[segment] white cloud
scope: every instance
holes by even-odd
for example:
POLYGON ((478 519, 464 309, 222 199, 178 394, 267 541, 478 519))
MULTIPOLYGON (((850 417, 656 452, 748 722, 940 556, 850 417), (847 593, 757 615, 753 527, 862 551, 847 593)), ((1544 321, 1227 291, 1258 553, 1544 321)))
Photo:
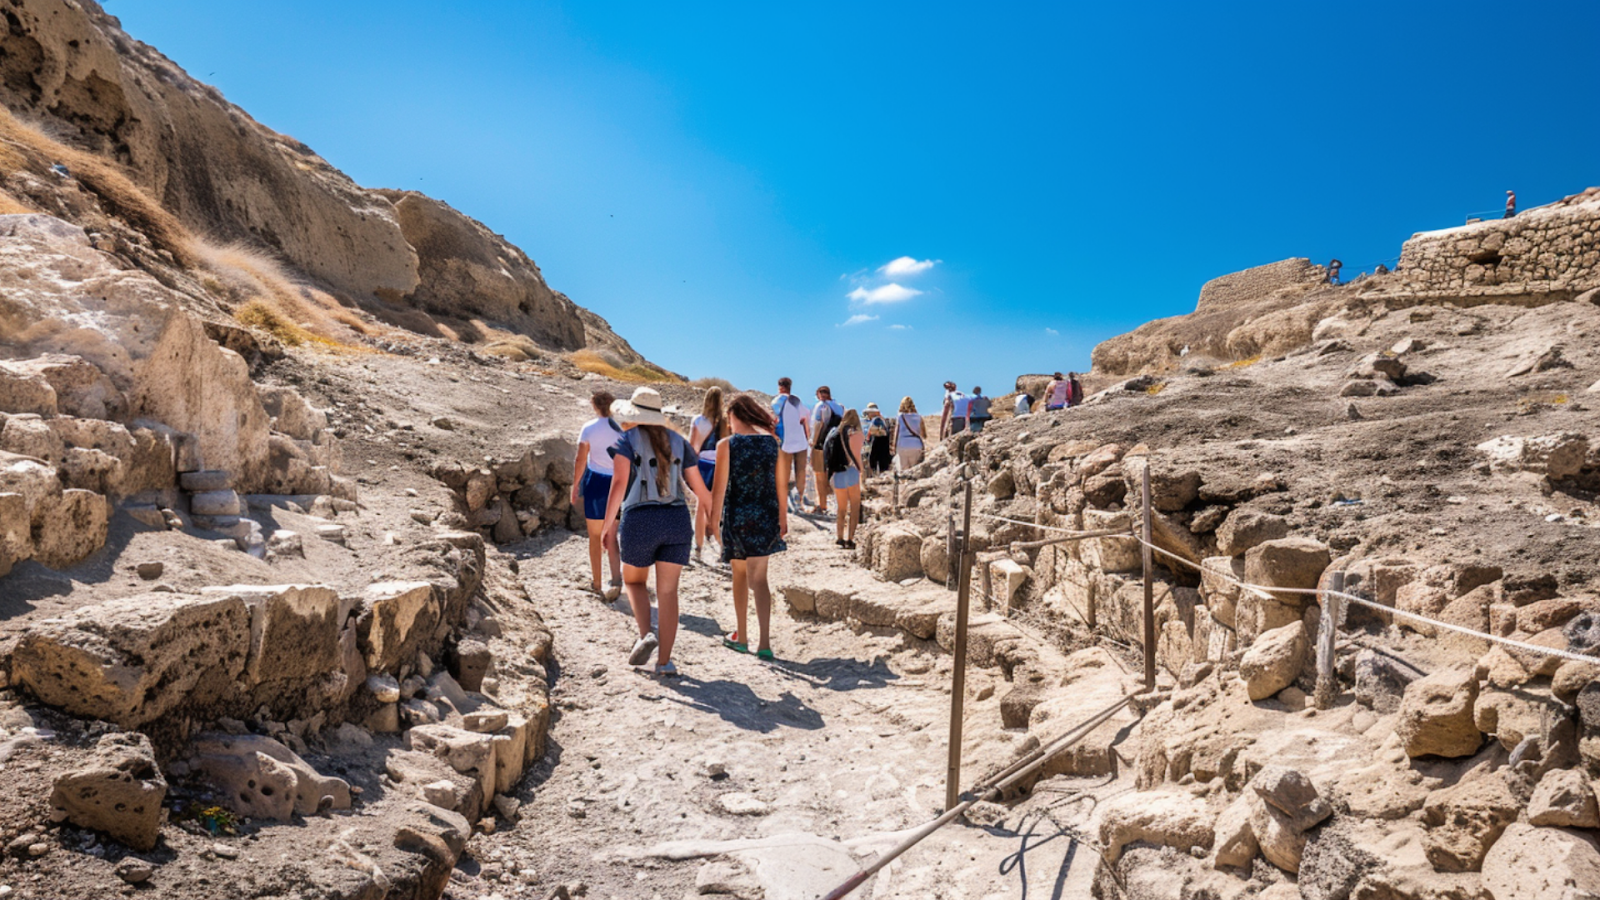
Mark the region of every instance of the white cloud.
POLYGON ((940 262, 939 260, 918 260, 909 256, 902 256, 886 264, 878 269, 879 273, 887 277, 912 277, 927 271, 940 262))
POLYGON ((852 291, 847 295, 850 300, 870 305, 877 304, 890 304, 906 301, 922 294, 922 291, 905 287, 896 283, 890 283, 882 286, 870 289, 859 287, 852 291))
POLYGON ((835 327, 842 327, 851 326, 877 320, 881 317, 875 315, 857 314, 852 316, 847 320, 835 327))
POLYGON ((888 325, 889 330, 895 330, 906 331, 913 330, 911 325, 897 324, 888 325))
POLYGON ((1059 336, 1060 332, 1052 328, 1046 327, 1044 330, 1046 335, 1053 337, 1059 336))

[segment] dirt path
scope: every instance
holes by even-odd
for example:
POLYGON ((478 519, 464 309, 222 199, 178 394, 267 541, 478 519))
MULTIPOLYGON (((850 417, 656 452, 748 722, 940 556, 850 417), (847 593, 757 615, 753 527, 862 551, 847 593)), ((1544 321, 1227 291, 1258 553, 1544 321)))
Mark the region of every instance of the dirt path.
MULTIPOLYGON (((515 548, 527 588, 556 637, 551 752, 520 788, 521 821, 515 828, 475 839, 447 897, 543 896, 559 883, 593 898, 679 898, 705 890, 773 900, 818 898, 943 806, 950 660, 928 641, 792 617, 779 601, 774 621, 777 663, 767 664, 721 647, 720 634, 733 627, 727 577, 719 570, 691 567, 684 579, 677 679, 658 679, 625 664, 633 628, 625 610, 584 593, 584 541, 576 536, 535 540, 515 548)), ((1033 821, 1041 839, 1056 829, 1019 809, 990 827, 952 826, 930 838, 856 893, 861 897, 975 898, 1085 896, 1094 857, 1060 838, 1029 851, 1020 870, 1013 859, 1022 840, 1006 826, 1033 821)), ((968 704, 968 780, 1008 754, 1020 734, 1001 731, 994 695, 968 704)), ((793 520, 795 545, 811 553, 831 545, 831 523, 793 520)), ((999 675, 978 669, 972 676, 974 698, 999 675)))

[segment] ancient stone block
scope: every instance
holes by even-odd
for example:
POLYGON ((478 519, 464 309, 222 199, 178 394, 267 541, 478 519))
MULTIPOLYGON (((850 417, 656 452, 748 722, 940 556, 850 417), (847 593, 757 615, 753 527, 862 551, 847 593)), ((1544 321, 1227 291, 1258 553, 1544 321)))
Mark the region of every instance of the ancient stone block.
POLYGON ((84 768, 63 774, 55 779, 49 803, 57 815, 77 826, 101 832, 137 850, 147 851, 155 846, 163 819, 162 805, 168 786, 157 764, 149 740, 142 734, 125 732, 106 735, 98 741, 93 761, 84 768))
POLYGON ((431 585, 426 582, 390 582, 370 585, 362 596, 363 613, 360 618, 360 631, 362 652, 368 669, 373 672, 391 671, 410 656, 419 642, 431 629, 438 615, 431 585))

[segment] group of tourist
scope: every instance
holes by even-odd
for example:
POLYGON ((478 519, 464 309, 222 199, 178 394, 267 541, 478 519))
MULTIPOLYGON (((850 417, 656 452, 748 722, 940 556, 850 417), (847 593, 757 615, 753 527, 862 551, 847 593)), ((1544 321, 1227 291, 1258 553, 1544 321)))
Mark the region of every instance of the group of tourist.
MULTIPOLYGON (((891 423, 874 402, 857 411, 834 400, 829 386, 816 388, 816 403, 808 408, 792 393, 792 379, 782 377, 770 408, 746 393, 726 401, 722 388, 710 387, 686 437, 670 426, 659 391, 640 386, 627 401, 602 390, 591 396, 595 417, 579 430, 571 503, 582 508, 589 536, 590 590, 612 601, 625 591, 640 634, 629 655, 629 665, 642 666, 654 655, 658 675, 678 674, 671 657, 678 624, 678 586, 683 568, 695 560, 705 564, 707 551, 731 568, 735 627, 721 642, 732 651, 750 653, 748 609, 753 595, 759 634, 755 655, 771 661, 771 592, 767 574, 769 556, 785 549, 789 514, 806 511, 808 478, 815 479, 814 514, 828 514, 830 492, 836 503, 836 545, 853 551, 865 479, 898 466, 902 472, 922 462, 928 438, 913 399, 904 396, 891 423), (653 630, 648 581, 654 570, 659 626, 653 630), (603 563, 608 561, 610 581, 602 585, 603 563)), ((976 386, 968 396, 946 381, 939 440, 965 431, 980 432, 990 419, 990 399, 976 386)), ((1058 372, 1045 393, 1048 410, 1082 402, 1076 373, 1066 380, 1058 372)), ((1025 410, 1019 397, 1018 415, 1030 414, 1032 397, 1025 410)))

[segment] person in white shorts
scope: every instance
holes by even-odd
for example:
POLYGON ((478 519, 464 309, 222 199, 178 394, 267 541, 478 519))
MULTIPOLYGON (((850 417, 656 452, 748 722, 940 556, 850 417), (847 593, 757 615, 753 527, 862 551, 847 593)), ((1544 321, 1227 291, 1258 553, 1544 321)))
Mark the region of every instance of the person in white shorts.
POLYGON ((893 448, 898 461, 899 471, 904 472, 921 462, 925 447, 923 418, 917 413, 915 404, 911 397, 907 396, 901 400, 893 432, 894 436, 893 448))
POLYGON ((772 409, 780 442, 779 470, 792 466, 793 474, 790 483, 795 487, 796 495, 790 498, 790 510, 797 513, 802 509, 807 483, 807 465, 810 446, 810 437, 808 411, 804 405, 792 395, 792 380, 786 376, 778 380, 779 393, 773 402, 772 409))

